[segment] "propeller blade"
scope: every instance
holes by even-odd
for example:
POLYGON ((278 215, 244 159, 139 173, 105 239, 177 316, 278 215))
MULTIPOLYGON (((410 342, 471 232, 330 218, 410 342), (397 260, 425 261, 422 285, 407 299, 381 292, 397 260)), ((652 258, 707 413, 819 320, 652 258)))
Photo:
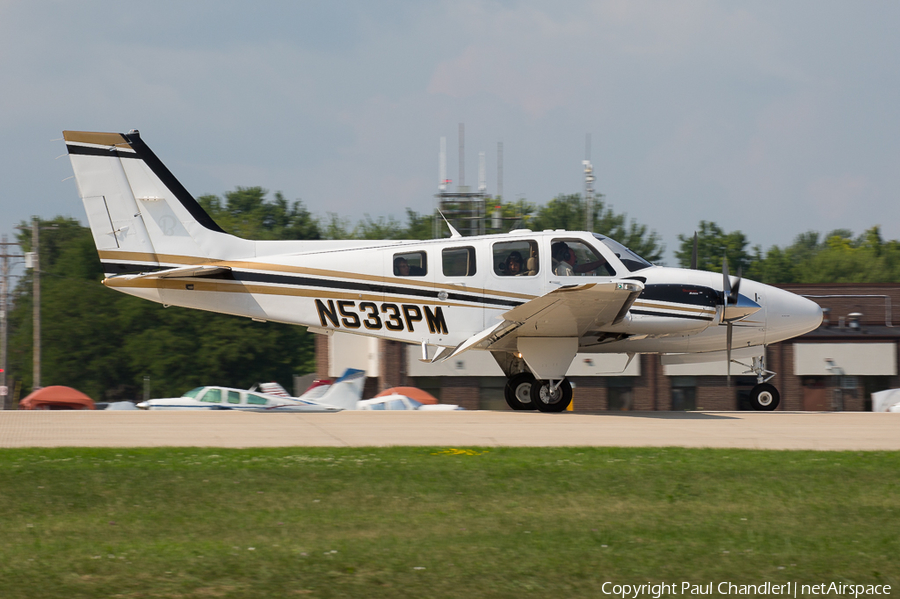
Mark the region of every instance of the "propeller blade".
POLYGON ((698 235, 696 231, 695 231, 693 239, 693 245, 691 261, 690 268, 696 271, 698 263, 698 235))
POLYGON ((733 324, 728 321, 727 326, 726 342, 727 374, 727 386, 731 386, 730 374, 731 356, 732 349, 733 329, 733 324))
POLYGON ((723 298, 727 304, 727 303, 730 298, 731 294, 731 285, 728 267, 727 259, 723 257, 723 298))
POLYGON ((742 270, 740 266, 737 275, 737 280, 732 287, 730 299, 730 303, 735 304, 738 302, 739 290, 742 278, 742 270))

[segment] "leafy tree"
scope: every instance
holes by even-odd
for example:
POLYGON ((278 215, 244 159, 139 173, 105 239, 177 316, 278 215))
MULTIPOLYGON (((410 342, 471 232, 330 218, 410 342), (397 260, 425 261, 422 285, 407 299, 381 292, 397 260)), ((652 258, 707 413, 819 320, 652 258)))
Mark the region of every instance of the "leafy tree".
MULTIPOLYGON (((715 223, 701 220, 697 233, 697 269, 718 272, 722 272, 723 258, 727 258, 730 273, 734 275, 740 270, 747 275, 752 259, 751 255, 747 250, 748 241, 745 235, 738 230, 727 234, 715 223)), ((682 268, 690 268, 693 251, 693 235, 687 236, 679 234, 680 249, 674 253, 682 268)))
POLYGON ((266 200, 267 191, 260 187, 238 187, 235 191, 227 192, 224 201, 215 195, 206 195, 199 197, 198 201, 216 223, 225 230, 239 237, 256 240, 290 239, 303 240, 313 240, 322 238, 318 222, 306 209, 301 201, 289 203, 280 192, 276 192, 274 201, 270 202, 266 200))
MULTIPOLYGON (((74 386, 97 400, 141 398, 144 376, 150 377, 153 396, 176 396, 193 387, 206 384, 246 387, 258 382, 277 380, 289 388, 292 375, 314 371, 314 341, 302 327, 271 323, 260 323, 225 315, 178 308, 167 308, 101 286, 103 274, 89 228, 82 227, 74 220, 60 217, 42 223, 41 244, 42 384, 74 386)), ((233 209, 231 226, 243 233, 263 237, 316 234, 300 207, 275 202, 274 210, 259 205, 250 194, 250 202, 206 203, 215 210, 233 209)), ((29 270, 12 294, 13 307, 10 313, 10 374, 23 383, 23 389, 32 389, 32 274, 29 270)), ((19 243, 25 251, 31 250, 31 231, 26 228, 19 236, 19 243)))

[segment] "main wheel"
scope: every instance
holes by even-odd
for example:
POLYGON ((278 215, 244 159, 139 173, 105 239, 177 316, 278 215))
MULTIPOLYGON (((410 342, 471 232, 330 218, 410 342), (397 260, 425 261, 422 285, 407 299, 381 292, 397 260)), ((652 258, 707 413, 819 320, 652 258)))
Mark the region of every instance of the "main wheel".
POLYGON ((539 381, 535 381, 531 388, 531 401, 538 410, 544 412, 560 412, 565 410, 571 402, 572 398, 572 388, 567 379, 563 379, 554 391, 549 381, 543 380, 539 381))
POLYGON ((754 410, 771 411, 776 409, 780 402, 780 395, 777 389, 773 385, 766 383, 760 383, 751 389, 750 402, 754 410))
POLYGON ((516 410, 531 410, 536 409, 531 399, 531 389, 535 379, 531 373, 524 372, 516 375, 508 379, 504 391, 505 400, 511 409, 516 410))

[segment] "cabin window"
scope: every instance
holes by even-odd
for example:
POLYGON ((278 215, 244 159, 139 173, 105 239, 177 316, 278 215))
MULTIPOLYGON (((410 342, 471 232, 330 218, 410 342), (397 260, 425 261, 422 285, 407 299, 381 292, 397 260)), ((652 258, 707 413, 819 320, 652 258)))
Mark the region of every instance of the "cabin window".
POLYGON ((472 276, 476 274, 475 251, 474 247, 462 247, 460 248, 447 248, 442 251, 442 259, 443 275, 455 277, 464 276, 472 276))
POLYGON ((494 243, 492 250, 492 255, 494 271, 498 276, 535 276, 539 270, 539 256, 537 243, 533 240, 517 240, 494 243))
POLYGON ((592 247, 580 240, 568 239, 554 239, 551 245, 551 251, 552 273, 557 276, 614 276, 616 273, 613 267, 592 247))
POLYGON ((227 391, 227 399, 228 403, 233 404, 240 404, 240 392, 232 390, 227 391))
POLYGON ((254 405, 266 405, 268 402, 266 398, 252 393, 247 393, 247 404, 254 405))
POLYGON ((411 252, 394 254, 393 261, 393 270, 394 276, 409 277, 425 276, 427 273, 427 255, 425 251, 419 252, 411 252))
POLYGON ((217 388, 209 388, 206 392, 202 397, 200 401, 204 402, 213 403, 221 403, 221 389, 217 388))
POLYGON ((398 399, 388 401, 385 408, 388 410, 405 410, 406 407, 402 400, 398 399))

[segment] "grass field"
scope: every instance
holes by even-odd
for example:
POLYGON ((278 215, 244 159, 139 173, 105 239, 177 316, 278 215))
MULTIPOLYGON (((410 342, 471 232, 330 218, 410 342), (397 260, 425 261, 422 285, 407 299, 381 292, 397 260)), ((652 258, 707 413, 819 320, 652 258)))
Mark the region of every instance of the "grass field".
POLYGON ((689 582, 848 582, 891 585, 900 596, 900 452, 793 452, 726 450, 582 448, 540 449, 449 449, 445 448, 212 450, 187 448, 134 450, 82 449, 5 449, 0 456, 0 597, 51 597, 601 597, 603 583, 689 582))

